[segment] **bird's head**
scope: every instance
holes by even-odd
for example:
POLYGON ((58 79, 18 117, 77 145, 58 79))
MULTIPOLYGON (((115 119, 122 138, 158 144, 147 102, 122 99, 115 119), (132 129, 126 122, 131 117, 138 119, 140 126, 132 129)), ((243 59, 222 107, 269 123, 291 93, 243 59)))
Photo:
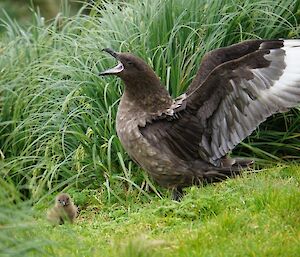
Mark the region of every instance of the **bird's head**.
POLYGON ((112 49, 106 48, 107 49, 103 49, 103 51, 107 52, 117 60, 118 60, 118 64, 114 67, 110 69, 104 71, 99 74, 102 76, 111 75, 115 75, 119 77, 125 81, 126 82, 131 82, 142 79, 144 80, 148 78, 154 79, 152 78, 158 79, 151 67, 144 61, 141 59, 129 53, 121 53, 113 51, 112 49))
POLYGON ((60 207, 64 207, 69 205, 71 203, 71 199, 69 194, 63 193, 59 194, 56 198, 56 205, 60 207))
POLYGON ((107 49, 102 50, 108 53, 115 58, 118 62, 117 66, 113 68, 107 70, 100 73, 101 76, 110 75, 115 75, 119 77, 123 80, 125 84, 125 88, 126 96, 133 104, 136 110, 143 110, 143 112, 156 113, 166 109, 170 107, 172 103, 172 100, 168 92, 164 86, 162 86, 160 80, 157 76, 153 70, 146 62, 139 58, 129 53, 119 53, 107 48, 107 49))

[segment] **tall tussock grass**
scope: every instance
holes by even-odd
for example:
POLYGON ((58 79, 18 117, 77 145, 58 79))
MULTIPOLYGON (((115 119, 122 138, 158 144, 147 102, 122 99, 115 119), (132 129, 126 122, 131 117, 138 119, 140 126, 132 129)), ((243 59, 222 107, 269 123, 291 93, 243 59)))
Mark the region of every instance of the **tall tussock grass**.
POLYGON ((53 242, 47 239, 40 237, 36 231, 37 227, 34 218, 34 213, 30 206, 31 202, 30 200, 23 201, 20 193, 12 181, 8 181, 0 177, 0 219, 0 256, 53 256, 53 252, 52 248, 53 242))
MULTIPOLYGON (((100 51, 107 46, 120 51, 128 51, 138 55, 144 59, 153 67, 173 96, 178 96, 187 88, 196 72, 204 54, 210 50, 248 39, 299 38, 300 1, 290 0, 235 1, 227 0, 220 1, 132 0, 128 1, 98 2, 93 7, 89 16, 79 13, 72 18, 60 13, 53 21, 47 22, 37 14, 33 14, 33 25, 26 29, 8 17, 0 21, 5 30, 1 37, 0 46, 0 169, 1 177, 11 180, 24 194, 35 199, 47 191, 54 192, 68 187, 87 188, 103 188, 107 195, 118 195, 135 187, 142 191, 146 183, 152 186, 150 181, 132 162, 122 148, 115 132, 115 118, 118 102, 122 92, 122 85, 118 79, 110 78, 99 78, 98 73, 114 64, 113 60, 100 51)), ((238 154, 257 157, 267 162, 275 162, 298 158, 300 147, 300 111, 295 109, 284 115, 278 115, 263 125, 236 150, 238 154)))

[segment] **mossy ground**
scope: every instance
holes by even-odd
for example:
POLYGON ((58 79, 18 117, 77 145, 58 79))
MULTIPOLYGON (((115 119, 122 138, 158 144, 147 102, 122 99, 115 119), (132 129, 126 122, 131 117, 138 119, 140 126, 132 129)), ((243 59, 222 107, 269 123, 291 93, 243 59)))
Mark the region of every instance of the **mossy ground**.
MULTIPOLYGON (((52 203, 50 197, 42 201, 34 206, 29 220, 31 227, 26 231, 19 229, 11 232, 11 236, 19 239, 30 236, 22 240, 43 240, 45 245, 41 244, 39 248, 40 252, 30 249, 25 252, 29 255, 72 256, 189 256, 299 256, 300 248, 300 166, 271 168, 256 174, 249 174, 235 179, 231 179, 221 183, 200 188, 193 187, 186 190, 186 194, 181 202, 172 201, 168 193, 161 199, 154 195, 149 199, 142 196, 131 194, 124 203, 109 203, 106 197, 101 192, 87 190, 71 193, 81 209, 80 214, 75 224, 67 224, 54 227, 45 220, 45 212, 52 203)), ((9 245, 1 251, 5 255, 9 245)))

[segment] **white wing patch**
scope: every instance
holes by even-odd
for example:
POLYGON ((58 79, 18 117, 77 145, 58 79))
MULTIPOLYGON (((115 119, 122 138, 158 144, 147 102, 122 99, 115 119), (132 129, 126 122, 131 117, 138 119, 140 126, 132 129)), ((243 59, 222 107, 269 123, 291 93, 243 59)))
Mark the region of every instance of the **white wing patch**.
MULTIPOLYGON (((230 80, 232 88, 232 92, 225 97, 222 101, 212 120, 211 149, 208 150, 209 161, 214 164, 217 164, 218 159, 225 155, 244 139, 254 131, 258 125, 271 115, 278 112, 283 112, 300 104, 300 40, 284 40, 284 46, 280 49, 272 49, 269 54, 265 54, 264 58, 270 62, 270 67, 250 70, 254 76, 250 81, 242 78, 238 81, 230 80)), ((203 137, 201 143, 207 145, 207 140, 203 137)))
MULTIPOLYGON (((270 94, 276 99, 282 102, 282 106, 283 110, 284 112, 286 108, 294 107, 299 102, 300 94, 300 40, 288 40, 284 42, 284 47, 282 48, 285 52, 285 57, 284 59, 286 66, 281 77, 276 81, 272 87, 267 90, 261 92, 261 98, 268 102, 270 94)), ((264 57, 274 63, 277 61, 272 54, 275 50, 271 50, 271 53, 267 56, 264 57)), ((282 111, 280 108, 278 111, 282 111)))

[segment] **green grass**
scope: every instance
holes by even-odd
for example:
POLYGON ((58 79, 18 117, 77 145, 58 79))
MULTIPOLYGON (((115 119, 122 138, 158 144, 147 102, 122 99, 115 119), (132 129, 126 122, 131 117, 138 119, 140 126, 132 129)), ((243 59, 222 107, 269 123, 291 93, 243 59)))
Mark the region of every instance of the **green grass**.
POLYGON ((296 108, 287 113, 273 116, 240 145, 232 154, 255 157, 260 165, 279 166, 256 176, 252 175, 199 189, 195 188, 187 189, 187 195, 180 204, 170 200, 169 193, 153 184, 146 174, 132 162, 121 146, 115 131, 115 118, 118 102, 122 92, 122 83, 116 78, 99 78, 98 73, 114 64, 112 59, 100 51, 105 47, 111 47, 116 50, 133 52, 147 61, 153 68, 174 97, 185 91, 196 72, 202 57, 207 51, 247 39, 264 38, 299 38, 300 0, 220 1, 132 0, 127 2, 99 3, 88 17, 79 13, 72 17, 62 14, 47 23, 37 14, 33 14, 31 26, 27 27, 6 16, 1 22, 3 32, 0 36, 0 235, 0 256, 42 255, 57 256, 150 256, 296 256, 299 251, 299 166, 291 166, 291 160, 299 161, 300 139, 300 110, 296 108), (56 193, 63 190, 69 192, 82 209, 76 225, 53 227, 46 223, 44 215, 56 193))
MULTIPOLYGON (((45 216, 46 211, 53 203, 51 197, 41 200, 32 211, 28 219, 31 223, 30 238, 26 237, 23 230, 17 230, 11 231, 10 238, 19 238, 19 241, 40 240, 39 248, 44 256, 126 256, 130 257, 139 256, 285 256, 299 256, 300 248, 300 166, 281 166, 266 170, 258 174, 251 174, 235 179, 202 188, 194 187, 186 190, 186 195, 180 203, 170 200, 170 196, 162 198, 152 197, 151 201, 142 196, 131 195, 124 204, 108 202, 105 194, 100 191, 85 190, 81 192, 70 192, 81 211, 76 223, 72 225, 68 224, 54 227, 47 223, 45 216)), ((42 256, 34 249, 25 249, 26 256, 42 256)))
MULTIPOLYGON (((5 31, 0 42, 0 171, 4 178, 12 179, 22 193, 29 198, 35 199, 49 191, 54 192, 69 187, 95 189, 101 187, 122 200, 125 191, 115 189, 121 187, 129 191, 134 188, 141 190, 142 185, 149 185, 156 190, 144 173, 128 158, 115 133, 115 118, 118 100, 122 93, 122 86, 120 80, 109 78, 100 78, 97 74, 113 64, 113 60, 99 50, 105 47, 112 47, 117 50, 133 52, 146 60, 155 70, 174 97, 183 92, 190 83, 205 52, 215 48, 251 38, 281 38, 299 37, 299 11, 300 1, 241 1, 235 2, 227 0, 214 2, 193 0, 185 1, 137 1, 133 0, 128 3, 101 3, 93 9, 90 16, 78 14, 69 18, 59 15, 52 21, 47 23, 36 13, 33 18, 33 24, 27 29, 10 19, 5 20, 5 31)), ((299 158, 300 133, 299 135, 300 111, 295 109, 287 114, 274 117, 264 124, 237 148, 234 154, 255 157, 265 163, 277 163, 299 158)))

